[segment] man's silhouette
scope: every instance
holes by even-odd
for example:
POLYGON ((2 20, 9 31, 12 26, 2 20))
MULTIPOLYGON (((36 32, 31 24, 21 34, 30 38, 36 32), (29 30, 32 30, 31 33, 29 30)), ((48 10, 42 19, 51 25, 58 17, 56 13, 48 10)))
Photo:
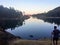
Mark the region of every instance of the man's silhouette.
POLYGON ((53 43, 54 45, 58 45, 58 41, 60 32, 57 28, 57 26, 54 26, 54 29, 52 33, 53 37, 53 43))

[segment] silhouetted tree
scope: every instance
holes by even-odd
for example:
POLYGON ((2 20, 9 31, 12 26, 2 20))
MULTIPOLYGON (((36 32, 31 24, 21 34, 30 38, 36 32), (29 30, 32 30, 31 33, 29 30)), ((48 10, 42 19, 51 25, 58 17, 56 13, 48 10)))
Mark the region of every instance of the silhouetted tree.
POLYGON ((23 16, 22 12, 14 9, 15 8, 9 7, 11 8, 3 7, 1 4, 0 9, 0 18, 19 18, 23 16))

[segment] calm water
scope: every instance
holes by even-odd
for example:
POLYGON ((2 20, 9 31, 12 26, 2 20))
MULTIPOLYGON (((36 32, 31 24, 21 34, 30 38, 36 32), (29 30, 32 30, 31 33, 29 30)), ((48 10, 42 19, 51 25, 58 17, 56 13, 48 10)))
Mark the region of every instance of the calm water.
MULTIPOLYGON (((49 38, 51 37, 51 33, 55 24, 57 26, 56 24, 52 23, 53 24, 46 22, 43 21, 43 20, 31 17, 30 18, 24 21, 22 26, 16 27, 15 29, 11 30, 12 29, 7 29, 6 31, 16 36, 18 36, 24 39, 36 39, 49 38)), ((60 29, 60 26, 58 26, 58 29, 60 29)))

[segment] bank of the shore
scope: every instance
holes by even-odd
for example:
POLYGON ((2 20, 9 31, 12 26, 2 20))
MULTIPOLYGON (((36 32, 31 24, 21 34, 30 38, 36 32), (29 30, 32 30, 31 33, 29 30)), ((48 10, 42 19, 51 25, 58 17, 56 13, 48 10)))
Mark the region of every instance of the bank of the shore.
MULTIPOLYGON (((13 41, 11 41, 9 45, 52 45, 52 41, 50 40, 27 40, 17 39, 13 41)), ((59 39, 58 45, 60 45, 60 41, 59 39)))
POLYGON ((20 39, 20 38, 13 35, 8 32, 4 31, 0 31, 0 45, 5 45, 10 44, 8 43, 14 40, 19 39, 20 39))
MULTIPOLYGON (((1 35, 3 33, 3 37, 5 35, 4 39, 6 37, 7 37, 8 43, 8 45, 52 45, 52 41, 49 39, 45 39, 33 40, 29 40, 21 39, 9 33, 10 32, 0 32, 1 35)), ((60 39, 58 43, 59 45, 60 43, 60 39)))

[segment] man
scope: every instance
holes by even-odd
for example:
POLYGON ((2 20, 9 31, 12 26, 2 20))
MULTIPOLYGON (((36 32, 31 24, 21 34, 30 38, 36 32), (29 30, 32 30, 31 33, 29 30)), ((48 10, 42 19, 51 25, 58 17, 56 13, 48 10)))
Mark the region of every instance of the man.
POLYGON ((54 29, 52 33, 53 37, 53 43, 54 45, 58 45, 58 41, 60 32, 57 28, 57 26, 54 26, 54 29))

